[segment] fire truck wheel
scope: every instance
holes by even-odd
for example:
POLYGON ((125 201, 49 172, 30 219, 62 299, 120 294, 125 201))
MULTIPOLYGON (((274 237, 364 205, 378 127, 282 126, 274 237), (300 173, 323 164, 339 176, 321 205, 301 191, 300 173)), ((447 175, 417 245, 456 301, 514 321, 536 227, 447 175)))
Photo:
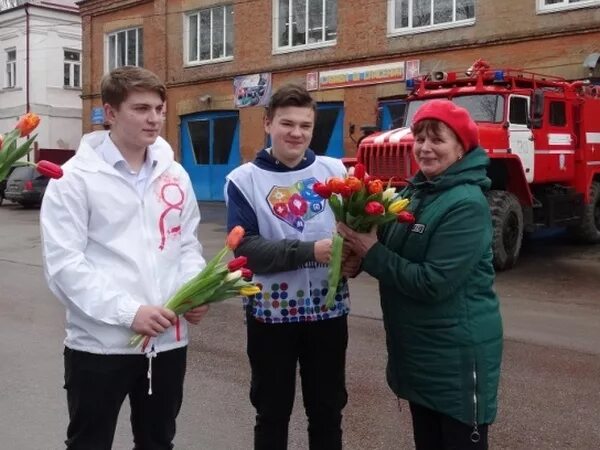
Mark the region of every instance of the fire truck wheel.
POLYGON ((509 192, 497 190, 488 191, 487 197, 491 212, 493 228, 493 260, 494 266, 498 271, 509 269, 514 266, 518 258, 520 252, 523 235, 523 228, 524 224, 522 208, 516 196, 509 192))
POLYGON ((575 238, 584 243, 600 243, 600 181, 594 181, 590 187, 590 202, 585 205, 582 221, 580 225, 570 230, 575 238))

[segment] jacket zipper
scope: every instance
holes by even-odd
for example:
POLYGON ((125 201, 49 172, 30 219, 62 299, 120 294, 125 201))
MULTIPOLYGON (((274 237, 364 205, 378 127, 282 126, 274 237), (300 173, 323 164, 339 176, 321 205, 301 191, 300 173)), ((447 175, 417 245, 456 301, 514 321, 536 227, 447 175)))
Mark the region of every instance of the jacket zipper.
MULTIPOLYGON (((415 190, 411 196, 411 203, 413 199, 418 200, 417 207, 413 210, 413 214, 415 218, 415 222, 418 219, 421 212, 424 207, 423 203, 425 198, 427 194, 425 193, 419 192, 415 190)), ((397 253, 401 253, 407 241, 409 236, 412 229, 412 224, 407 224, 402 237, 402 240, 397 253)))
MULTIPOLYGON (((146 204, 145 200, 146 194, 146 189, 140 201, 141 212, 140 210, 142 225, 142 231, 144 238, 144 242, 150 243, 150 238, 151 234, 148 229, 148 225, 146 219, 146 204)), ((156 272, 157 267, 156 256, 153 250, 150 253, 151 257, 152 271, 152 276, 154 284, 154 289, 152 290, 156 293, 160 292, 160 287, 155 280, 158 280, 158 275, 156 272)), ((152 345, 152 351, 155 352, 155 344, 158 349, 158 342, 160 339, 160 335, 154 339, 154 343, 152 345)), ((153 304, 155 304, 154 299, 153 297, 153 304)))
POLYGON ((470 436, 471 441, 474 443, 478 443, 481 437, 478 428, 478 418, 477 420, 478 412, 477 384, 477 367, 475 362, 473 365, 473 430, 470 436))

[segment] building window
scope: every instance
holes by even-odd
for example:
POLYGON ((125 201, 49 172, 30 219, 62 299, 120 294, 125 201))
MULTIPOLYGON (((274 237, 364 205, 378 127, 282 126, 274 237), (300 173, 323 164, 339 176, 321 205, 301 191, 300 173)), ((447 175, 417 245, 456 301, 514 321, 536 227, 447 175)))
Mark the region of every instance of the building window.
POLYGON ((65 87, 77 88, 81 88, 81 54, 79 51, 69 50, 64 50, 64 83, 63 83, 65 87))
POLYGON ((277 50, 300 49, 335 44, 337 35, 337 0, 274 0, 274 28, 277 32, 275 38, 275 46, 277 50))
POLYGON ((475 0, 390 0, 390 28, 392 33, 402 33, 420 31, 428 31, 433 29, 446 28, 450 26, 455 26, 468 25, 473 23, 475 18, 475 0))
POLYGON ((6 71, 5 88, 14 88, 16 85, 16 49, 11 49, 6 51, 6 71))
POLYGON ((230 5, 225 5, 202 10, 193 13, 186 16, 187 36, 187 62, 192 64, 201 62, 225 60, 233 58, 233 41, 234 37, 233 16, 233 7, 230 5))
POLYGON ((537 0, 538 6, 538 12, 553 12, 568 9, 572 9, 585 7, 592 6, 596 6, 600 5, 600 0, 537 0))
POLYGON ((108 70, 127 65, 138 66, 143 67, 143 28, 132 28, 108 34, 107 39, 107 51, 108 59, 107 64, 108 70))

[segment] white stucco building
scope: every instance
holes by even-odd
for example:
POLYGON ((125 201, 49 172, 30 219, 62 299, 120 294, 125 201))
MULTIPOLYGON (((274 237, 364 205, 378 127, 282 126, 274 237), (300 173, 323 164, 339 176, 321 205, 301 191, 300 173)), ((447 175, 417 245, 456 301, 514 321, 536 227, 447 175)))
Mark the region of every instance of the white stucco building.
POLYGON ((50 1, 29 1, 15 7, 0 11, 0 132, 6 132, 13 127, 18 117, 29 110, 41 116, 37 142, 40 148, 61 149, 76 149, 81 135, 81 113, 82 109, 81 92, 81 21, 78 9, 73 1, 54 0, 50 1))

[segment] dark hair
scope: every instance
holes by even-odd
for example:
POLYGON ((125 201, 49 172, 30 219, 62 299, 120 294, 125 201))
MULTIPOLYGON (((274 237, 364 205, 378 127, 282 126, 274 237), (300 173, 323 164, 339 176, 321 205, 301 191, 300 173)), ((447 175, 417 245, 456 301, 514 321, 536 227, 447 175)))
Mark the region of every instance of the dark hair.
POLYGON ((316 104, 306 89, 300 85, 292 84, 286 84, 277 90, 272 96, 266 110, 266 116, 268 120, 272 120, 275 114, 276 109, 290 106, 301 107, 307 107, 312 108, 312 110, 316 112, 316 104))
POLYGON ((166 100, 166 87, 156 74, 146 69, 135 66, 123 66, 114 69, 103 77, 101 83, 101 97, 103 105, 107 103, 113 107, 118 109, 132 91, 151 91, 157 93, 163 102, 166 100))
POLYGON ((461 141, 456 134, 453 129, 440 120, 434 119, 424 119, 419 121, 411 126, 411 130, 414 136, 421 133, 425 133, 426 135, 438 137, 439 138, 442 132, 442 124, 454 135, 458 142, 462 145, 461 141))

